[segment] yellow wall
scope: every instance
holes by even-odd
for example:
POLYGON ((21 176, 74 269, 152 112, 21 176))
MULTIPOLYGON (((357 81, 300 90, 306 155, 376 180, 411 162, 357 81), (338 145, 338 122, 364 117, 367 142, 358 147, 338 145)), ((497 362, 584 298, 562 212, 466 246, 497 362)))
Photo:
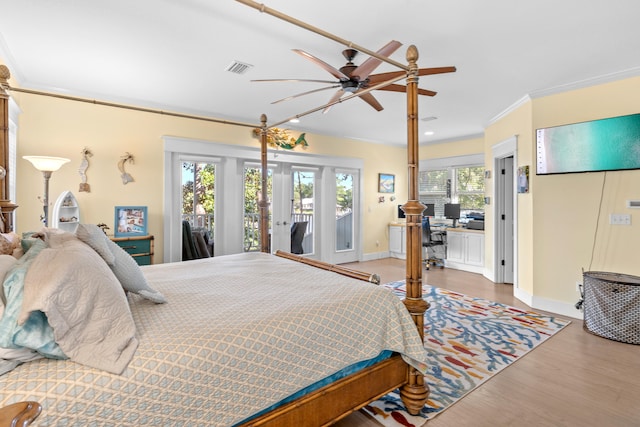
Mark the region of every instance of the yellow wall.
MULTIPOLYGON (((493 158, 492 149, 495 145, 503 142, 516 135, 517 139, 517 167, 529 165, 531 177, 531 169, 534 165, 532 133, 532 103, 528 102, 519 107, 496 123, 488 126, 485 132, 485 164, 487 169, 491 171, 492 178, 486 180, 485 194, 491 197, 494 189, 496 171, 493 171, 493 158)), ((532 249, 533 242, 532 205, 532 188, 534 184, 530 179, 530 192, 517 195, 518 228, 516 232, 518 237, 517 281, 519 288, 531 294, 533 290, 532 280, 534 267, 534 261, 532 249)), ((493 256, 494 240, 494 224, 495 214, 493 202, 485 207, 485 265, 487 269, 492 270, 495 261, 493 256)))
MULTIPOLYGON (((492 162, 491 147, 511 137, 517 136, 518 166, 530 166, 530 193, 517 195, 518 213, 518 284, 522 290, 535 298, 567 304, 574 304, 579 298, 575 282, 582 282, 582 271, 605 271, 640 275, 640 264, 637 257, 637 245, 640 240, 640 211, 626 208, 626 200, 640 198, 640 171, 625 171, 535 176, 535 130, 539 128, 629 114, 638 113, 637 100, 640 95, 640 77, 625 80, 538 98, 526 103, 488 127, 485 132, 485 159, 489 169, 492 162), (610 213, 632 214, 632 226, 614 226, 609 224, 610 213)), ((489 205, 486 212, 486 268, 491 270, 493 263, 491 251, 493 247, 493 206, 489 205)), ((493 182, 488 179, 487 194, 491 194, 493 182)))
MULTIPOLYGON (((534 290, 536 295, 563 301, 576 300, 575 283, 582 280, 582 271, 604 271, 640 275, 640 264, 638 260, 638 243, 640 239, 640 210, 626 208, 626 201, 630 199, 640 199, 640 170, 559 175, 534 176, 531 190, 534 203, 532 214, 535 233, 533 247, 535 262, 534 290), (631 214, 632 226, 609 225, 609 217, 611 213, 631 214)), ((640 94, 640 77, 638 77, 537 99, 533 103, 533 126, 530 137, 537 128, 637 113, 640 94)))
MULTIPOLYGON (((163 148, 162 137, 168 135, 232 144, 259 146, 258 141, 252 137, 250 128, 173 117, 16 92, 12 94, 23 112, 19 117, 17 175, 17 232, 41 229, 39 218, 43 207, 38 199, 43 193, 43 178, 22 155, 48 155, 68 158, 72 161, 53 174, 50 183, 50 203, 51 207, 62 190, 71 190, 76 196, 80 205, 82 222, 109 224, 113 233, 114 205, 141 205, 149 207, 149 232, 155 236, 156 250, 156 262, 162 262, 163 244, 163 148), (93 154, 87 174, 91 192, 78 192, 80 180, 78 169, 83 147, 88 147, 93 154), (134 155, 134 164, 126 164, 126 170, 136 180, 123 186, 117 164, 126 151, 134 155)), ((385 195, 385 203, 378 203, 377 182, 379 172, 394 174, 396 178, 396 198, 404 201, 406 192, 406 152, 405 148, 391 147, 352 140, 310 134, 306 136, 310 144, 306 152, 364 159, 364 254, 388 251, 387 223, 394 218, 396 204, 390 201, 390 194, 385 195)))
MULTIPOLYGON (((518 282, 520 289, 534 297, 571 305, 578 299, 574 284, 582 279, 582 270, 598 270, 640 275, 636 248, 640 238, 640 211, 626 208, 626 199, 640 199, 640 171, 629 171, 543 176, 535 176, 535 129, 539 128, 638 112, 636 100, 640 98, 640 77, 620 81, 535 99, 524 104, 486 128, 484 137, 420 146, 420 159, 443 158, 484 152, 487 169, 492 167, 491 147, 516 135, 518 143, 518 166, 530 165, 530 193, 517 195, 518 211, 518 282), (610 226, 607 221, 610 213, 632 214, 632 226, 610 226)), ((156 236, 157 261, 161 261, 163 208, 163 150, 161 136, 168 135, 212 141, 228 144, 257 145, 248 128, 177 118, 38 96, 14 93, 14 97, 21 108, 18 151, 18 231, 39 229, 38 218, 42 210, 37 197, 42 194, 42 176, 21 156, 26 155, 53 155, 71 158, 72 162, 54 174, 51 180, 51 203, 64 190, 72 190, 80 202, 84 222, 104 222, 113 227, 113 206, 118 205, 144 205, 149 207, 150 220, 149 231, 156 236), (86 146, 94 153, 87 173, 91 193, 78 193, 80 152, 86 146), (125 152, 135 155, 135 163, 126 167, 136 181, 123 186, 116 163, 125 152)), ((309 153, 364 158, 364 254, 385 253, 388 249, 388 222, 394 220, 397 205, 406 202, 407 174, 405 147, 393 147, 319 135, 308 134, 309 153), (396 201, 385 194, 385 202, 378 203, 377 180, 380 172, 396 175, 396 201)), ((493 205, 487 205, 485 270, 493 269, 493 205)), ((486 194, 491 196, 493 180, 488 179, 486 194)))
POLYGON ((421 146, 419 155, 420 160, 433 159, 452 157, 483 153, 485 149, 484 144, 484 138, 479 137, 477 138, 471 138, 450 142, 429 144, 421 146))

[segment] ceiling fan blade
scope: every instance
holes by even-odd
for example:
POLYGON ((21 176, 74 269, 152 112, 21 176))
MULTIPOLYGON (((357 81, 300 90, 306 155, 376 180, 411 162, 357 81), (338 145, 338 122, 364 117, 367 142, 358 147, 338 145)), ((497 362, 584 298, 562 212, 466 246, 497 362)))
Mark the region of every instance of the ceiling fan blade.
POLYGON ((258 79, 256 80, 249 80, 252 82, 305 82, 324 83, 335 84, 339 82, 328 80, 324 80, 302 79, 258 79))
MULTIPOLYGON (((339 89, 332 97, 329 101, 328 104, 332 104, 342 97, 342 96, 345 92, 343 91, 345 90, 339 89)), ((322 110, 323 114, 328 112, 332 106, 333 105, 329 105, 322 110)))
POLYGON ((291 100, 295 98, 299 97, 313 93, 322 91, 338 87, 340 87, 339 83, 338 85, 334 85, 309 91, 290 96, 273 102, 270 104, 276 104, 285 101, 291 100))
MULTIPOLYGON (((374 57, 370 57, 366 60, 352 72, 352 77, 356 77, 360 80, 366 79, 369 75, 375 68, 381 64, 382 60, 374 57)), ((402 44, 398 41, 392 40, 386 45, 377 51, 377 53, 383 56, 388 57, 399 48, 402 44)))
MULTIPOLYGON (((406 91, 406 86, 401 85, 397 84, 391 84, 384 87, 377 89, 379 90, 388 91, 401 92, 405 93, 406 91)), ((429 90, 423 89, 418 88, 418 94, 421 95, 430 96, 434 96, 438 93, 437 92, 429 90)))
POLYGON ((298 49, 294 49, 292 50, 307 59, 319 66, 331 74, 335 77, 341 80, 349 80, 349 77, 337 69, 316 57, 302 50, 298 49))
MULTIPOLYGON (((402 75, 406 75, 406 71, 398 71, 394 72, 382 73, 369 76, 369 83, 374 84, 382 82, 388 80, 396 78, 402 75)), ((421 76, 439 74, 454 72, 456 71, 456 67, 452 66, 446 67, 422 68, 418 70, 418 75, 421 76)))
POLYGON ((377 111, 382 111, 383 107, 382 106, 370 92, 368 92, 358 96, 371 106, 377 111))

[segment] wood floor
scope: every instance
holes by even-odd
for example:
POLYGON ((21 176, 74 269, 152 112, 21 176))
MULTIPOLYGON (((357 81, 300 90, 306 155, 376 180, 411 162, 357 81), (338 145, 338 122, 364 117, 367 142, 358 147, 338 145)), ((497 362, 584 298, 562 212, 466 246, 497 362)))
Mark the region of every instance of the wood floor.
MULTIPOLYGON (((505 427, 510 426, 543 427, 580 426, 617 427, 640 426, 640 346, 620 343, 592 335, 584 330, 582 319, 569 319, 573 322, 553 337, 470 393, 440 415, 427 423, 427 427, 505 427)), ((522 308, 530 308, 513 297, 511 285, 493 283, 481 275, 450 269, 436 269, 422 272, 424 283, 522 308)), ((347 264, 352 268, 379 274, 383 283, 404 279, 406 275, 404 261, 389 258, 381 260, 347 264)), ((335 424, 340 427, 379 427, 378 423, 362 413, 357 412, 335 424)))

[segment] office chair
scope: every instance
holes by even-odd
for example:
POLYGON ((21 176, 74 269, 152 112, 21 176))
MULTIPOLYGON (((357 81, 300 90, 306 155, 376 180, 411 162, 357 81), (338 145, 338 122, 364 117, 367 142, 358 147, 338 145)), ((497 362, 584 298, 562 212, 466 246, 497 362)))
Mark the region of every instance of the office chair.
POLYGON ((302 246, 303 239, 305 234, 308 222, 304 221, 302 222, 294 222, 291 227, 291 253, 296 254, 303 254, 304 250, 302 246))
POLYGON ((423 248, 426 248, 426 256, 424 260, 425 267, 428 271, 430 265, 444 267, 444 262, 446 247, 446 234, 442 231, 432 231, 430 225, 429 217, 423 217, 422 226, 422 244, 423 248))

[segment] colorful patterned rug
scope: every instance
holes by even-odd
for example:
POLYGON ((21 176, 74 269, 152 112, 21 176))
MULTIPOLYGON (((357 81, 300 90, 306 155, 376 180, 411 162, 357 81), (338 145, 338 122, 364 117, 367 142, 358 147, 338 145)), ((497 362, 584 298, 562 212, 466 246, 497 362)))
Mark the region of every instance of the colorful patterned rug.
MULTIPOLYGON (((562 329, 571 322, 479 298, 471 297, 444 289, 423 285, 423 297, 431 304, 425 315, 425 348, 428 352, 429 370, 425 379, 430 388, 429 400, 418 416, 413 416, 406 412, 397 392, 390 393, 364 408, 379 422, 385 426, 420 427, 480 385, 562 329)), ((404 280, 383 285, 390 288, 399 297, 404 298, 406 292, 404 280)))

